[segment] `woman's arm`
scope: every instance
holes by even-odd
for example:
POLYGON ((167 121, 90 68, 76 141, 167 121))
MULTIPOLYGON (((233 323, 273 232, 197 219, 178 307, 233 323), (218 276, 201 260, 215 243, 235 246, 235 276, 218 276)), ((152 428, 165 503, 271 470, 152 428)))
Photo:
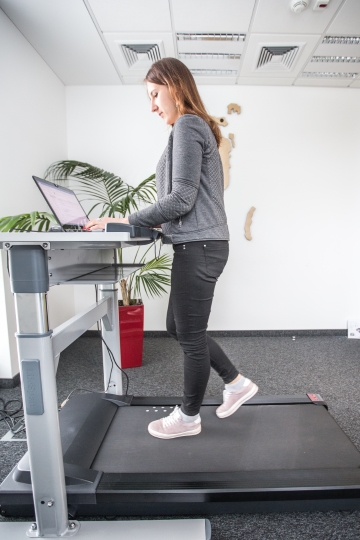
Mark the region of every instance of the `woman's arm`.
POLYGON ((175 124, 173 129, 172 176, 172 191, 160 200, 146 208, 130 215, 129 220, 129 224, 153 227, 157 224, 168 222, 189 212, 195 203, 200 183, 201 170, 206 131, 203 120, 196 116, 192 115, 186 115, 179 118, 175 124))

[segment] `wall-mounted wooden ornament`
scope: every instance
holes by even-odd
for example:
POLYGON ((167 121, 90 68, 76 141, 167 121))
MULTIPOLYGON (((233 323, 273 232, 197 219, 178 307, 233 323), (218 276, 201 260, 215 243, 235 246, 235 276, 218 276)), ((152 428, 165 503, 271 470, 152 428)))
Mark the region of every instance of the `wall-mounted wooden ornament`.
POLYGON ((222 137, 219 149, 219 151, 223 167, 224 183, 224 189, 228 188, 229 182, 230 157, 230 153, 232 149, 230 141, 228 138, 222 137))
POLYGON ((228 110, 228 114, 232 114, 230 113, 235 112, 238 114, 242 113, 241 112, 241 106, 235 103, 230 103, 227 108, 228 110))
MULTIPOLYGON (((224 180, 224 189, 228 188, 229 182, 230 156, 231 150, 235 147, 234 134, 229 134, 228 138, 222 137, 219 149, 221 159, 223 168, 224 180)), ((211 116, 212 120, 214 120, 218 125, 225 128, 228 124, 227 120, 223 117, 219 117, 211 116)), ((240 106, 232 102, 228 107, 228 114, 230 114, 233 110, 239 114, 240 114, 240 106)))
POLYGON ((211 116, 212 119, 219 125, 224 127, 228 125, 228 123, 224 117, 219 117, 211 116))
POLYGON ((250 241, 252 240, 252 238, 250 228, 252 223, 252 219, 254 212, 256 209, 255 207, 251 207, 251 208, 247 214, 245 225, 245 238, 250 241))

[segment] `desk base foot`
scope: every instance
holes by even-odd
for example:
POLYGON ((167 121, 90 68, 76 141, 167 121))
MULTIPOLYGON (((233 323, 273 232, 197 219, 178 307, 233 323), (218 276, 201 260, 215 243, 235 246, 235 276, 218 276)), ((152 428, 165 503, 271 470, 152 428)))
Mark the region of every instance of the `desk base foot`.
MULTIPOLYGON (((82 521, 76 531, 72 531, 75 539, 84 540, 98 540, 103 537, 109 540, 142 540, 145 538, 148 540, 158 540, 161 538, 165 538, 169 540, 183 540, 186 538, 193 540, 211 540, 211 529, 210 522, 205 519, 178 519, 176 520, 154 520, 124 521, 82 521)), ((29 536, 29 532, 32 524, 25 522, 0 522, 0 537, 5 539, 18 540, 24 540, 29 536)), ((31 537, 36 537, 36 535, 31 534, 31 537)), ((63 536, 54 538, 63 538, 63 536)))

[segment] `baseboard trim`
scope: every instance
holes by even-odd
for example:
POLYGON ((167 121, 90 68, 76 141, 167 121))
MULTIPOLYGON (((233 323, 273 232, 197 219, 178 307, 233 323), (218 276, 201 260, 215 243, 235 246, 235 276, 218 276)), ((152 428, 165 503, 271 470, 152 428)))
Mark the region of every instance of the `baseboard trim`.
POLYGON ((306 337, 329 336, 343 336, 347 337, 347 330, 338 329, 320 330, 311 329, 307 330, 268 330, 244 331, 240 330, 232 331, 208 331, 209 335, 216 337, 294 337, 306 337))
POLYGON ((13 378, 5 379, 1 379, 0 377, 0 388, 3 389, 9 389, 14 388, 20 384, 20 374, 18 372, 13 378))
MULTIPOLYGON (((318 330, 310 329, 308 330, 255 330, 253 331, 249 330, 209 331, 208 334, 213 337, 294 337, 306 337, 329 336, 338 336, 347 337, 347 329, 324 329, 318 330)), ((170 337, 166 331, 144 331, 144 337, 156 338, 163 337, 170 337)), ((99 337, 97 330, 87 330, 81 337, 99 337)))

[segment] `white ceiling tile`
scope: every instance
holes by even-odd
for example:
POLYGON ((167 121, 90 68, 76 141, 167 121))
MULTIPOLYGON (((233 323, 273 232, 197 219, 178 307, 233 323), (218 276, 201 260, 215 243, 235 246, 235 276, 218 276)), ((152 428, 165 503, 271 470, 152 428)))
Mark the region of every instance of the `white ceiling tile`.
POLYGON ((76 85, 121 84, 121 81, 87 10, 82 0, 33 0, 29 2, 22 0, 0 0, 0 6, 7 15, 64 84, 69 85, 76 85))
POLYGON ((360 79, 356 79, 349 87, 350 88, 360 88, 360 79))
POLYGON ((168 0, 130 0, 86 0, 94 14, 102 31, 105 32, 165 32, 172 31, 169 5, 168 0))
POLYGON ((134 33, 126 32, 128 33, 104 33, 104 37, 108 45, 115 63, 120 71, 121 75, 125 77, 139 77, 143 80, 153 61, 135 63, 133 66, 129 67, 123 52, 122 45, 125 44, 133 45, 140 44, 151 44, 158 45, 160 51, 161 57, 174 57, 176 56, 174 48, 173 33, 140 33, 142 32, 134 33))
POLYGON ((254 33, 277 33, 281 34, 285 32, 289 34, 322 34, 330 22, 343 0, 331 0, 327 8, 322 11, 315 11, 312 9, 313 1, 310 2, 308 7, 302 13, 294 13, 290 7, 290 0, 259 0, 251 30, 254 33))
POLYGON ((346 1, 335 18, 331 25, 327 31, 327 35, 343 35, 348 36, 352 35, 356 36, 360 36, 360 4, 359 0, 346 0, 346 1))
POLYGON ((350 81, 345 79, 333 79, 313 78, 315 79, 304 77, 300 77, 294 84, 294 86, 314 86, 321 87, 319 86, 328 87, 346 87, 350 85, 350 81))
POLYGON ((237 81, 237 85, 253 85, 253 86, 257 85, 268 86, 266 85, 273 86, 291 86, 295 79, 294 77, 290 78, 276 78, 266 77, 262 78, 244 77, 239 77, 237 81))
MULTIPOLYGON (((297 76, 302 69, 312 51, 318 42, 321 36, 307 35, 296 35, 256 34, 251 34, 249 39, 247 48, 240 73, 240 77, 249 77, 264 78, 266 69, 262 68, 257 70, 259 55, 262 47, 267 46, 299 46, 299 51, 291 69, 285 70, 280 66, 278 71, 272 70, 268 72, 268 76, 274 78, 278 77, 285 78, 289 78, 297 76)), ((269 68, 273 66, 265 66, 265 68, 269 68)))
POLYGON ((247 32, 249 28, 252 14, 256 0, 171 0, 174 29, 178 32, 220 32, 224 33, 241 32, 247 32))

